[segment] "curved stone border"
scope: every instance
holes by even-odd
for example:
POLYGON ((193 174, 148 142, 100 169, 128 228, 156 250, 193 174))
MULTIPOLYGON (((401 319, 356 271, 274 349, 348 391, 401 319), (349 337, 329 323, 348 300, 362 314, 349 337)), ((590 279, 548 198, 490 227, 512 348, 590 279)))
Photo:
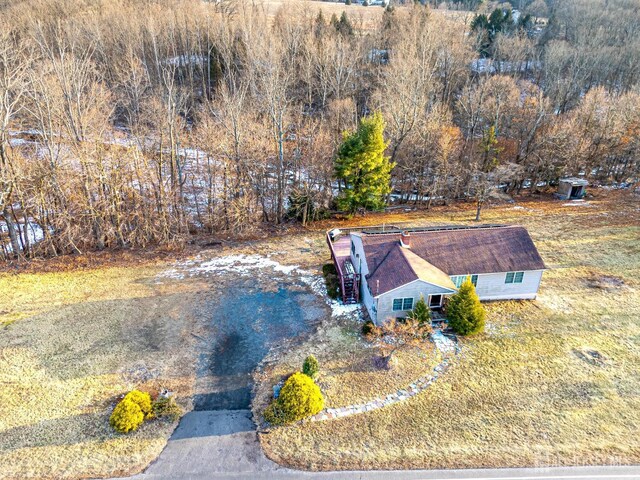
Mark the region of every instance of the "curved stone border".
POLYGON ((374 410, 406 400, 425 390, 443 374, 447 371, 450 365, 450 354, 458 355, 460 351, 458 343, 446 337, 441 331, 437 330, 432 334, 434 343, 437 349, 447 356, 434 368, 432 374, 421 377, 412 383, 406 389, 401 389, 384 397, 379 397, 366 403, 353 405, 337 408, 328 408, 308 419, 310 421, 321 421, 344 417, 362 413, 374 410))

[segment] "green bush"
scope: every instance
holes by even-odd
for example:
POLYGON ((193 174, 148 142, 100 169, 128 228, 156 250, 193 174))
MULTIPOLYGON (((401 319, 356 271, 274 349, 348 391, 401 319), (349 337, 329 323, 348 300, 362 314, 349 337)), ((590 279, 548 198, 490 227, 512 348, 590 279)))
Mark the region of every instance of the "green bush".
POLYGON ((282 388, 279 396, 263 413, 265 420, 273 424, 281 424, 294 422, 313 415, 321 411, 324 407, 324 399, 320 389, 310 377, 298 371, 289 377, 282 388))
POLYGON ((317 360, 314 355, 310 355, 304 360, 302 372, 306 375, 314 380, 319 372, 319 364, 317 360))
POLYGON ((446 308, 446 316, 450 327, 459 335, 469 335, 478 333, 484 330, 485 322, 485 311, 476 293, 475 288, 470 279, 468 277, 459 289, 457 293, 450 298, 446 308))
POLYGON ((372 334, 375 330, 375 325, 371 320, 367 320, 363 325, 362 327, 362 331, 363 335, 367 336, 372 334))
POLYGON ((130 399, 125 398, 115 407, 110 418, 110 424, 118 433, 127 433, 135 430, 143 423, 145 416, 139 405, 130 399))
POLYGON ((408 318, 418 321, 419 324, 430 324, 431 320, 431 311, 424 300, 424 296, 421 295, 413 310, 408 314, 408 318))
POLYGON ((334 263, 328 263, 322 266, 322 270, 327 290, 328 296, 334 300, 340 298, 340 287, 338 275, 334 263))
POLYGON ((150 419, 153 415, 152 403, 150 395, 148 393, 137 390, 133 390, 126 394, 123 400, 127 400, 131 401, 139 406, 145 417, 145 419, 150 419))
POLYGON ((176 421, 181 417, 183 412, 181 407, 176 403, 174 397, 160 397, 152 403, 153 414, 158 418, 163 418, 167 419, 172 422, 176 421))

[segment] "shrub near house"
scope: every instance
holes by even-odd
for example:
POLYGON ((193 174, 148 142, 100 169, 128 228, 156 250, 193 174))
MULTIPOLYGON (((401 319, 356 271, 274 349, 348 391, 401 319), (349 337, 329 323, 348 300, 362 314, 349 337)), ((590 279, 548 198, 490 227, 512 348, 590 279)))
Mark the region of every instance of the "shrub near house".
POLYGON ((446 316, 450 327, 459 335, 469 335, 479 333, 484 330, 485 322, 485 310, 479 299, 474 286, 470 278, 467 278, 461 286, 456 294, 451 297, 446 308, 446 316))
POLYGON ((303 368, 302 372, 306 375, 313 379, 316 377, 319 371, 319 364, 317 360, 314 355, 309 355, 305 360, 303 364, 303 368))

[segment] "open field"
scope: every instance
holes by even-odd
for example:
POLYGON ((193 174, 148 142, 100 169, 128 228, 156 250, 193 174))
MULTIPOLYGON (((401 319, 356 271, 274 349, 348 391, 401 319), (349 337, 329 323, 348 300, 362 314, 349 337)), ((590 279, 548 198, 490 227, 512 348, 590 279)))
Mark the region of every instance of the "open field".
POLYGON ((193 341, 189 333, 194 325, 194 312, 189 303, 196 297, 192 284, 155 284, 154 278, 159 266, 149 264, 142 266, 75 270, 57 273, 7 274, 0 276, 0 392, 0 478, 75 478, 126 473, 148 463, 158 455, 175 425, 158 421, 149 423, 133 434, 125 436, 114 434, 108 423, 110 412, 119 395, 134 387, 153 391, 163 387, 174 391, 183 407, 190 408, 193 382, 193 341))
MULTIPOLYGON (((488 335, 465 342, 462 357, 430 390, 403 404, 337 421, 274 430, 260 439, 269 457, 304 469, 516 465, 540 463, 639 462, 640 448, 636 433, 640 429, 638 291, 640 285, 639 200, 627 194, 611 194, 573 208, 556 201, 525 201, 486 209, 485 221, 526 224, 548 265, 539 301, 532 303, 492 303, 488 335), (625 203, 615 202, 622 195, 625 203)), ((133 387, 173 390, 187 411, 200 391, 196 381, 196 365, 206 321, 219 309, 220 293, 236 287, 233 272, 211 277, 162 275, 175 267, 174 259, 106 261, 99 265, 73 257, 39 264, 28 273, 0 275, 0 478, 71 478, 116 476, 140 471, 158 455, 175 425, 152 421, 130 436, 115 435, 108 426, 108 417, 118 396, 133 387), (72 262, 81 267, 58 269, 72 262)), ((409 378, 428 370, 435 357, 420 358, 409 352, 399 355, 399 369, 390 375, 371 368, 369 362, 374 352, 358 336, 359 324, 347 317, 330 319, 320 309, 316 315, 322 322, 316 336, 266 363, 255 404, 263 403, 275 377, 299 367, 306 353, 316 353, 325 369, 322 380, 329 405, 338 406, 356 402, 406 383, 409 378)), ((464 223, 473 219, 473 205, 454 205, 425 212, 402 212, 331 221, 315 225, 311 231, 293 227, 288 235, 200 251, 202 259, 240 253, 267 256, 283 265, 297 265, 316 274, 329 257, 322 230, 334 225, 464 223)), ((270 269, 255 278, 255 287, 267 291, 274 288, 270 269)))
MULTIPOLYGON (((268 457, 283 464, 306 469, 368 469, 478 467, 629 463, 640 462, 640 374, 637 369, 640 359, 640 200, 626 193, 597 197, 585 203, 566 204, 556 201, 526 202, 487 209, 482 220, 495 223, 518 223, 527 226, 549 269, 544 276, 539 298, 536 302, 498 302, 489 304, 487 334, 463 341, 463 353, 448 372, 427 391, 403 403, 369 413, 331 421, 278 428, 260 438, 268 457)), ((472 216, 471 208, 459 206, 424 214, 406 213, 365 220, 415 224, 467 222, 472 216)))
MULTIPOLYGON (((288 12, 293 11, 298 11, 305 12, 309 15, 316 16, 320 10, 328 21, 334 13, 339 18, 343 11, 347 13, 352 23, 356 26, 365 30, 369 30, 374 29, 381 19, 385 10, 382 6, 370 6, 366 7, 359 4, 345 5, 344 1, 340 2, 313 0, 265 0, 264 5, 267 13, 270 17, 274 17, 280 8, 288 12)), ((450 19, 465 23, 469 23, 475 14, 472 12, 461 10, 432 9, 433 15, 441 15, 450 19)), ((404 13, 407 10, 399 6, 399 11, 404 13)))

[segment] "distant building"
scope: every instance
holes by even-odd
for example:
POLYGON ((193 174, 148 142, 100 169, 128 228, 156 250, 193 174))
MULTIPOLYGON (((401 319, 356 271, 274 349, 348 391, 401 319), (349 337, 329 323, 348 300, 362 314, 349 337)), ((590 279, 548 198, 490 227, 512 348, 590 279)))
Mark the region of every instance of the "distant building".
POLYGON ((422 295, 430 307, 436 310, 441 308, 446 297, 454 294, 467 277, 473 282, 480 300, 535 299, 545 266, 525 227, 492 225, 475 227, 439 227, 399 231, 367 231, 327 237, 340 278, 344 301, 352 303, 362 301, 373 321, 379 323, 388 318, 404 318, 422 295))
POLYGON ((586 188, 588 185, 588 181, 584 179, 573 177, 568 177, 559 179, 558 190, 555 197, 565 200, 583 199, 586 194, 586 188))

